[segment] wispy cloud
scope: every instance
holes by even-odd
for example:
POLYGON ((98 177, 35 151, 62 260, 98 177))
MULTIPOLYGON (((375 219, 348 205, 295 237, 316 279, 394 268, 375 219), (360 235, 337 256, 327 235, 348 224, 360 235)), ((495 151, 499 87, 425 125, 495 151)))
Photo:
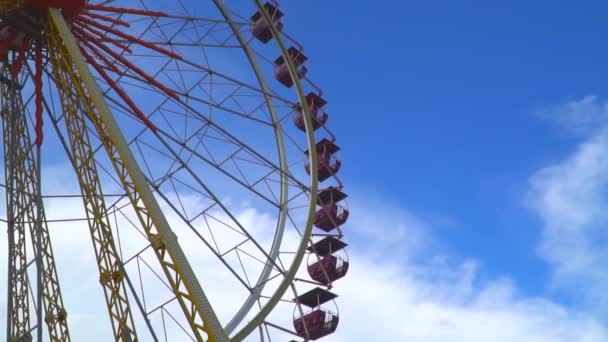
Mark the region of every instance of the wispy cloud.
POLYGON ((558 163, 541 169, 531 177, 527 204, 541 217, 544 224, 542 240, 538 252, 555 267, 555 285, 567 289, 575 289, 575 293, 584 297, 590 309, 608 312, 608 296, 604 290, 608 282, 608 268, 605 262, 608 256, 608 189, 608 105, 592 95, 557 107, 554 114, 556 120, 572 123, 572 127, 587 127, 588 135, 573 154, 558 163))
POLYGON ((595 95, 589 95, 577 100, 573 100, 538 111, 538 115, 542 118, 552 123, 556 124, 570 132, 582 136, 586 136, 595 132, 605 124, 608 119, 608 102, 602 101, 595 95))
MULTIPOLYGON (((608 340, 608 332, 594 316, 579 310, 566 307, 547 298, 529 296, 507 275, 487 280, 480 261, 448 255, 439 247, 443 242, 433 234, 435 223, 424 219, 397 204, 388 204, 380 200, 354 194, 350 206, 353 213, 345 231, 350 243, 351 270, 347 277, 336 282, 335 292, 339 295, 341 322, 337 332, 328 341, 416 341, 426 342, 461 341, 466 342, 507 341, 560 342, 581 341, 598 342, 608 340)), ((580 146, 574 155, 555 165, 542 169, 531 178, 528 204, 542 216, 545 226, 540 252, 542 256, 556 266, 556 280, 581 283, 598 282, 590 293, 601 293, 600 284, 606 284, 601 261, 605 254, 601 242, 606 203, 603 195, 608 181, 608 159, 602 152, 608 150, 608 132, 599 130, 580 146)), ((94 323, 105 319, 104 305, 98 287, 88 233, 82 223, 54 228, 54 242, 64 286, 74 336, 87 341, 106 341, 109 330, 98 331, 88 328, 93 325, 100 330, 109 326, 94 323), (77 262, 68 262, 76 254, 80 255, 77 262), (72 291, 76 278, 79 286, 77 291, 72 291), (88 301, 81 300, 86 294, 88 301)), ((48 211, 58 217, 82 214, 82 205, 76 200, 58 205, 49 202, 48 211)), ((252 206, 239 211, 239 218, 247 222, 265 222, 272 219, 252 206)), ((206 286, 215 304, 233 300, 231 293, 221 286, 206 286)), ((206 259, 201 257, 196 267, 210 272, 206 259)), ((291 320, 291 309, 285 311, 285 322, 291 320)), ((187 200, 197 206, 197 198, 187 200)))
MULTIPOLYGON (((380 201, 363 201, 363 197, 355 197, 350 207, 356 212, 349 223, 352 267, 348 276, 335 284, 342 318, 339 329, 328 341, 344 342, 361 341, 464 341, 468 342, 507 341, 608 341, 608 333, 591 317, 556 304, 547 299, 527 297, 507 276, 483 281, 479 275, 483 273, 476 260, 458 259, 444 255, 437 248, 430 228, 433 224, 396 205, 387 206, 380 201), (416 246, 416 248, 403 248, 401 254, 389 251, 400 246, 416 246), (421 259, 421 255, 433 255, 427 259, 421 259), (392 230, 394 234, 385 234, 392 230)), ((106 341, 109 333, 103 302, 97 283, 88 233, 82 223, 68 226, 55 227, 55 243, 66 302, 69 306, 72 334, 80 340, 106 341), (68 262, 75 254, 80 255, 77 262, 68 262)), ((205 288, 215 304, 233 302, 232 292, 225 287, 205 281, 205 288)), ((82 214, 81 204, 75 201, 57 206, 51 202, 47 209, 59 216, 77 213, 82 214)), ((247 208, 238 213, 243 221, 260 222, 268 220, 267 215, 252 208, 247 208)), ((215 271, 207 266, 208 260, 199 257, 195 265, 206 273, 215 271)), ((285 321, 289 325, 293 308, 281 308, 285 321)), ((196 198, 190 198, 193 206, 197 204, 196 198)))
MULTIPOLYGON (((353 206, 359 211, 349 225, 356 232, 366 229, 358 225, 391 218, 391 227, 399 227, 399 235, 386 246, 410 245, 409 237, 424 235, 422 247, 413 249, 405 256, 396 256, 385 249, 375 247, 372 234, 364 244, 354 243, 351 250, 352 269, 347 278, 336 283, 336 292, 340 294, 340 306, 343 318, 341 326, 335 336, 335 341, 485 341, 608 341, 608 332, 592 316, 567 308, 548 299, 526 296, 508 276, 487 280, 481 280, 483 272, 475 260, 462 260, 441 254, 428 228, 433 224, 424 221, 403 209, 393 207, 393 212, 386 212, 387 207, 359 206, 356 199, 353 206), (416 254, 435 255, 423 262, 416 254)), ((382 235, 385 227, 379 227, 378 241, 384 241, 382 235)))

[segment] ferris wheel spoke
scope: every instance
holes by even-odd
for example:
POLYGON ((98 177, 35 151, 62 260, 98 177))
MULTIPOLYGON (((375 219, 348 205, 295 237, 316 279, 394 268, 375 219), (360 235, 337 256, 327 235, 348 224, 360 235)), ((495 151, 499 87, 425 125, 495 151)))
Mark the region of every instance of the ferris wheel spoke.
MULTIPOLYGON (((61 43, 65 45, 64 55, 71 59, 71 63, 76 65, 80 75, 76 75, 73 71, 63 67, 64 72, 70 73, 74 86, 81 87, 81 91, 87 90, 91 97, 90 102, 84 101, 89 114, 101 136, 106 137, 103 141, 114 168, 119 175, 142 225, 154 245, 154 250, 172 287, 177 295, 181 306, 197 338, 202 340, 204 336, 211 336, 221 341, 226 339, 217 319, 196 279, 190 266, 174 235, 136 164, 135 160, 107 105, 99 88, 93 82, 93 78, 84 61, 74 37, 70 35, 69 29, 60 12, 50 9, 50 16, 55 37, 59 37, 61 43)), ((58 48, 62 45, 56 44, 54 48, 58 48)))
MULTIPOLYGON (((210 69, 209 67, 205 67, 198 64, 194 62, 192 62, 190 58, 184 58, 179 60, 180 62, 195 68, 200 72, 208 73, 212 73, 232 82, 239 82, 235 79, 222 74, 219 70, 210 69)), ((169 38, 167 44, 172 45, 179 45, 177 44, 173 44, 175 39, 169 38)), ((200 38, 194 42, 198 43, 199 48, 202 42, 200 38)), ((254 88, 256 87, 246 86, 249 88, 259 91, 259 89, 254 88)), ((151 23, 148 27, 148 29, 156 24, 155 23, 151 23)), ((272 94, 266 94, 273 97, 278 95, 272 94)), ((180 33, 178 29, 178 32, 174 33, 174 36, 180 33)), ((139 38, 143 37, 140 34, 139 38)), ((289 101, 282 99, 284 101, 290 102, 289 101)), ((161 28, 160 30, 162 33, 163 31, 161 28)), ((166 33, 164 36, 168 36, 166 33)))
MULTIPOLYGON (((274 181, 267 177, 276 174, 281 174, 279 167, 271 163, 252 148, 228 133, 221 128, 217 128, 213 121, 206 118, 203 119, 199 129, 192 132, 191 135, 181 140, 175 136, 176 129, 171 126, 171 120, 167 119, 162 110, 157 108, 155 113, 160 113, 167 123, 172 131, 172 133, 166 132, 160 126, 157 131, 164 137, 174 143, 180 149, 180 153, 184 151, 212 166, 239 184, 243 186, 273 205, 278 206, 276 195, 274 200, 263 194, 260 190, 256 190, 254 186, 265 180, 274 181), (195 146, 201 146, 201 131, 209 131, 209 127, 213 127, 215 134, 220 139, 211 137, 207 134, 203 134, 203 137, 213 138, 217 142, 223 142, 228 146, 235 146, 235 151, 240 150, 246 153, 247 159, 239 156, 231 155, 229 159, 238 166, 238 163, 246 162, 253 165, 254 164, 267 169, 259 179, 250 182, 241 175, 236 175, 225 167, 225 163, 228 159, 221 161, 213 160, 213 154, 206 150, 201 151, 195 146), (195 138, 199 141, 193 148, 191 143, 195 138)), ((123 113, 129 111, 116 100, 109 96, 110 102, 123 113)), ((303 189, 306 187, 290 174, 290 181, 292 185, 303 189)), ((143 128, 132 141, 131 144, 135 143, 138 139, 147 129, 143 128)), ((150 147, 150 143, 142 142, 150 147)))
MULTIPOLYGON (((272 263, 272 267, 280 271, 279 273, 272 277, 268 278, 263 277, 259 279, 257 283, 256 288, 260 288, 277 277, 281 275, 283 269, 276 264, 272 263)), ((250 254, 249 257, 264 265, 269 265, 269 260, 272 260, 267 253, 264 260, 258 259, 254 256, 250 254)), ((229 253, 235 251, 239 253, 238 245, 224 253, 229 253)), ((231 272, 235 273, 231 266, 230 268, 231 272)), ((174 209, 177 213, 178 209, 174 207, 174 209)), ((185 169, 188 169, 187 166, 184 166, 185 169)), ((162 191, 157 193, 162 194, 162 191)), ((172 201, 167 200, 168 203, 172 201)), ((180 196, 177 193, 176 196, 180 196)), ((184 220, 188 220, 185 217, 184 220)), ((173 152, 176 154, 178 153, 173 152)))
MULTIPOLYGON (((271 122, 262 120, 254 116, 252 112, 242 112, 237 105, 236 109, 229 108, 215 101, 208 101, 191 94, 198 87, 202 89, 206 83, 205 80, 211 72, 217 78, 217 72, 213 71, 207 71, 191 86, 186 89, 180 90, 179 87, 175 87, 173 91, 191 101, 197 102, 217 109, 225 113, 237 115, 246 118, 265 124, 272 125, 271 122)), ((238 91, 238 88, 251 90, 255 92, 254 88, 230 79, 226 79, 226 82, 223 86, 229 85, 238 91)), ((118 78, 117 82, 124 84, 124 81, 120 81, 122 78, 127 77, 136 81, 141 82, 142 85, 147 84, 146 80, 137 75, 133 75, 129 73, 125 73, 118 78)), ((172 61, 168 61, 164 65, 153 77, 154 78, 160 74, 167 71, 166 66, 172 61)), ((235 96, 228 96, 221 103, 226 103, 227 98, 234 102, 235 96)), ((254 111, 264 103, 265 99, 261 98, 260 103, 254 110, 254 111)), ((152 88, 146 88, 149 90, 161 94, 163 93, 157 90, 152 88)), ((157 109, 151 112, 153 113, 163 106, 162 102, 157 109)), ((179 75, 183 75, 183 70, 178 70, 179 75)), ((196 70, 199 75, 201 70, 196 70)), ((209 83, 212 88, 213 83, 209 83)), ((257 96, 263 95, 262 93, 257 96)))
POLYGON ((169 316, 174 323, 178 325, 181 330, 189 337, 191 341, 196 341, 195 337, 179 322, 171 313, 171 312, 167 310, 164 307, 160 309, 163 311, 164 311, 165 314, 169 316))
MULTIPOLYGON (((222 100, 218 101, 220 105, 224 103, 226 103, 226 99, 233 98, 234 94, 240 90, 238 89, 242 86, 241 85, 237 85, 233 91, 232 93, 228 94, 228 96, 222 100)), ((241 183, 242 184, 247 184, 249 180, 244 179, 241 183)), ((258 183, 262 182, 263 178, 260 179, 254 183, 258 183)), ((268 181, 264 180, 264 184, 268 187, 268 181)), ((239 170, 238 169, 238 164, 237 167, 237 172, 239 173, 243 173, 239 170)), ((218 163, 220 167, 223 165, 218 163)), ((264 283, 263 279, 260 283, 264 283)), ((276 166, 275 169, 279 169, 276 166)), ((214 106, 217 107, 217 106, 218 105, 214 106)), ((233 161, 235 160, 234 158, 233 161)), ((232 176, 235 177, 237 176, 232 176)))
MULTIPOLYGON (((231 133, 225 128, 221 126, 213 120, 204 116, 191 106, 184 102, 180 103, 183 107, 191 112, 206 125, 208 125, 214 129, 213 133, 221 139, 215 141, 223 141, 245 151, 253 158, 255 158, 255 163, 258 163, 272 170, 281 170, 281 168, 242 140, 238 138, 235 134, 231 133)), ((191 136, 181 141, 178 141, 174 138, 170 139, 176 143, 181 145, 188 149, 188 145, 192 140, 192 138, 199 137, 198 132, 195 131, 191 136)), ((284 174, 293 181, 298 183, 303 187, 305 187, 299 180, 288 173, 284 174)), ((213 162, 213 166, 221 169, 221 163, 213 162)), ((201 158, 206 161, 210 160, 207 158, 201 158)), ((194 152, 193 148, 189 148, 190 151, 194 152)), ((201 156, 200 152, 195 155, 201 156)), ((167 135, 167 133, 160 131, 165 135, 167 135)))
MULTIPOLYGON (((217 241, 210 230, 210 234, 214 242, 214 246, 203 236, 200 233, 193 225, 193 221, 199 217, 204 216, 206 221, 208 216, 205 212, 210 208, 206 208, 192 219, 188 219, 183 212, 183 208, 181 212, 176 206, 173 201, 169 199, 165 193, 161 191, 155 191, 165 202, 191 230, 221 262, 238 280, 244 287, 251 291, 251 287, 246 280, 241 277, 228 262, 224 259, 225 255, 231 251, 231 250, 220 255, 220 250, 217 245, 217 241)), ((179 198, 179 193, 175 192, 175 196, 179 198)), ((241 244, 245 243, 249 240, 245 240, 241 244)), ((207 223, 208 230, 210 228, 208 223, 207 223)), ((152 184, 150 180, 147 181, 152 184)), ((211 205, 215 206, 216 204, 211 205)))
MULTIPOLYGON (((217 43, 217 44, 208 43, 186 42, 167 41, 163 41, 157 40, 159 41, 150 41, 150 43, 158 46, 171 47, 194 47, 201 48, 199 47, 214 48, 235 48, 233 49, 242 48, 238 45, 234 45, 217 43)), ((118 40, 118 42, 122 43, 126 43, 129 41, 123 40, 118 40)))
POLYGON ((167 205, 171 207, 171 208, 194 233, 206 246, 214 255, 215 257, 219 259, 222 264, 233 274, 242 285, 249 289, 251 288, 248 284, 226 261, 220 253, 218 249, 213 247, 209 241, 201 235, 199 231, 193 226, 192 222, 182 215, 172 202, 161 192, 157 192, 160 197, 164 200, 167 205))
MULTIPOLYGON (((235 37, 229 24, 237 25, 246 28, 251 24, 245 21, 229 23, 223 18, 204 18, 192 16, 180 0, 179 2, 184 13, 184 15, 173 15, 168 13, 162 18, 171 19, 175 19, 187 22, 190 26, 186 31, 185 29, 181 32, 183 37, 189 31, 195 34, 196 39, 192 39, 193 42, 199 43, 196 47, 206 48, 207 47, 240 47, 239 43, 231 46, 224 43, 235 37), (230 33, 229 35, 223 37, 223 43, 217 36, 213 36, 219 31, 226 31, 230 33), (206 44, 205 39, 214 40, 216 44, 210 43, 206 44), (224 28, 220 26, 224 24, 224 28)), ((162 29, 170 25, 171 23, 161 25, 157 24, 156 27, 160 33, 166 37, 162 29)), ((143 1, 139 2, 145 7, 146 7, 143 1)), ((169 41, 164 44, 170 44, 169 41)), ((152 31, 153 34, 157 32, 152 31)))
POLYGON ((268 254, 259 241, 257 241, 239 220, 217 196, 209 187, 182 159, 169 145, 162 137, 158 137, 162 143, 173 155, 175 159, 181 163, 181 167, 186 170, 195 181, 204 189, 207 194, 221 209, 229 217, 231 221, 235 223, 241 233, 245 235, 267 259, 270 262, 278 269, 281 269, 274 262, 273 258, 268 254))
MULTIPOLYGON (((249 184, 238 177, 234 176, 232 173, 228 172, 225 168, 221 167, 221 163, 215 162, 204 156, 193 148, 187 147, 189 146, 184 146, 184 149, 191 153, 195 157, 199 158, 208 164, 214 167, 235 182, 251 191, 269 203, 273 205, 278 207, 279 204, 277 204, 278 200, 270 198, 258 191, 249 184)), ((165 132, 160 131, 166 138, 171 140, 176 143, 180 143, 175 138, 165 132)))
MULTIPOLYGON (((226 79, 224 83, 214 82, 224 87, 230 86, 234 88, 233 95, 238 91, 245 89, 260 97, 260 103, 249 111, 245 111, 239 106, 239 102, 235 100, 235 96, 228 96, 220 101, 213 101, 210 93, 205 91, 206 87, 212 88, 215 83, 208 78, 213 77, 218 78, 221 77, 211 71, 201 74, 199 70, 189 71, 182 69, 171 70, 166 68, 167 63, 153 78, 160 74, 175 71, 183 78, 182 74, 189 74, 195 72, 201 75, 198 81, 194 82, 190 87, 181 86, 181 88, 174 83, 175 87, 172 90, 181 97, 183 97, 190 101, 204 105, 217 110, 221 113, 233 115, 265 125, 270 126, 274 125, 270 119, 263 119, 256 115, 263 103, 263 94, 241 83, 226 79), (192 93, 197 90, 205 92, 202 96, 198 96, 192 93), (227 100, 234 102, 235 106, 231 107, 227 106, 227 100), (205 97, 211 98, 207 101, 205 97)), ((117 82, 124 85, 134 87, 157 94, 162 95, 162 91, 149 86, 149 84, 143 77, 129 73, 122 75, 122 80, 118 80, 117 82), (125 77, 139 83, 131 83, 124 81, 125 77)), ((163 107, 167 102, 158 105, 157 108, 151 111, 152 115, 163 107)), ((110 86, 106 84, 106 95, 110 91, 110 86)), ((171 61, 166 62, 171 64, 171 61)))

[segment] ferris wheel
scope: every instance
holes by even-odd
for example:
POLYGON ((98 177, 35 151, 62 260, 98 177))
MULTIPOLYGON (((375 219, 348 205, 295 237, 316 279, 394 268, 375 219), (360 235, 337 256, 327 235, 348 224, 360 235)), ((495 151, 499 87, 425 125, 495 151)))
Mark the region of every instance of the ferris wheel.
POLYGON ((8 233, 7 341, 77 341, 76 332, 95 328, 78 326, 78 310, 71 309, 68 297, 82 285, 78 279, 64 280, 67 268, 96 279, 96 289, 77 299, 99 316, 97 329, 107 333, 98 340, 133 341, 315 341, 334 333, 340 322, 336 302, 340 280, 349 268, 341 226, 349 219, 345 192, 338 176, 341 166, 336 138, 328 127, 327 102, 321 89, 309 77, 304 48, 287 33, 281 8, 277 1, 243 0, 124 0, 108 1, 64 0, 0 0, 0 82, 6 202, 5 223, 8 233), (61 259, 61 249, 52 249, 57 236, 82 234, 88 238, 86 253, 61 259), (48 178, 44 165, 64 161, 70 170, 48 178), (82 267, 85 255, 90 255, 95 267, 82 267), (81 210, 66 209, 76 200, 81 210))

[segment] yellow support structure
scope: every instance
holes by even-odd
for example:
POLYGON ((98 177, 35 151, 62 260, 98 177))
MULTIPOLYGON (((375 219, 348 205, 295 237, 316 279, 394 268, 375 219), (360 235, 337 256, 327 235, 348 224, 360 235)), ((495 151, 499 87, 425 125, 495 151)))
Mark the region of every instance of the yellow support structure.
POLYGON ((81 88, 73 86, 72 73, 72 65, 62 48, 61 38, 57 35, 53 25, 48 25, 48 35, 49 55, 53 68, 55 82, 59 92, 64 113, 74 165, 79 181, 100 275, 100 282, 104 291, 106 302, 112 325, 115 341, 126 342, 134 342, 138 340, 125 284, 123 265, 115 245, 103 193, 96 162, 87 128, 86 114, 83 110, 82 100, 86 95, 81 88))
MULTIPOLYGON (((39 165, 36 163, 32 141, 29 133, 24 110, 18 110, 12 115, 5 105, 2 112, 2 124, 4 128, 4 159, 7 161, 13 158, 13 190, 17 202, 14 206, 14 211, 18 212, 16 224, 22 226, 18 231, 25 231, 25 226, 28 226, 33 248, 37 249, 36 237, 37 203, 38 184, 35 178, 39 165)), ((45 322, 48 329, 50 340, 54 342, 70 342, 70 336, 67 323, 67 315, 63 303, 51 241, 44 208, 41 208, 42 229, 40 233, 42 244, 42 294, 45 316, 45 322)), ((10 86, 2 84, 2 99, 10 99, 10 86)), ((13 316, 13 329, 19 330, 18 326, 25 324, 16 322, 17 317, 13 316)), ((4 68, 3 73, 6 80, 11 79, 9 68, 4 68)), ((16 94, 17 98, 16 104, 22 109, 22 102, 21 95, 16 94)), ((19 319, 29 319, 29 315, 19 319)), ((14 294, 16 300, 20 295, 14 294)))
MULTIPOLYGON (((28 202, 23 176, 25 173, 23 160, 25 156, 19 145, 20 134, 25 127, 21 127, 22 121, 15 119, 23 114, 24 109, 21 97, 15 85, 2 84, 2 110, 3 140, 6 153, 5 164, 7 217, 9 234, 9 254, 11 258, 9 268, 9 282, 11 302, 9 306, 10 324, 10 335, 12 341, 31 341, 29 304, 28 295, 28 262, 26 252, 26 227, 28 223, 27 210, 26 206, 28 202)), ((5 67, 2 73, 7 74, 5 67)))
MULTIPOLYGON (((37 250, 36 235, 37 208, 38 204, 36 196, 39 185, 36 179, 38 166, 34 154, 34 150, 27 124, 24 110, 17 110, 12 116, 8 107, 4 106, 2 113, 2 120, 4 136, 3 142, 5 151, 12 151, 12 157, 12 165, 13 190, 15 201, 12 211, 17 212, 15 224, 21 225, 17 230, 25 232, 25 226, 28 226, 33 250, 37 250)), ((42 251, 41 265, 42 283, 42 294, 45 316, 45 321, 51 342, 66 342, 70 341, 67 319, 67 315, 63 302, 47 223, 43 206, 40 207, 42 227, 40 232, 42 251)), ((29 315, 20 318, 13 315, 13 328, 15 332, 23 329, 19 326, 30 324, 23 322, 19 323, 17 320, 29 319, 29 315)), ((10 86, 2 83, 2 99, 10 99, 10 86)), ((23 105, 21 95, 15 93, 18 108, 23 109, 23 105)), ((4 68, 3 73, 7 80, 11 79, 9 68, 4 68)), ((14 302, 21 296, 16 292, 14 302)))
POLYGON ((80 104, 85 108, 108 154, 137 215, 158 258, 167 279, 190 325, 192 332, 198 341, 227 342, 228 338, 201 287, 197 278, 156 200, 112 113, 109 108, 102 93, 84 59, 77 43, 60 11, 51 8, 49 16, 49 48, 64 62, 54 64, 55 69, 59 68, 71 77, 71 86, 78 91, 80 104))

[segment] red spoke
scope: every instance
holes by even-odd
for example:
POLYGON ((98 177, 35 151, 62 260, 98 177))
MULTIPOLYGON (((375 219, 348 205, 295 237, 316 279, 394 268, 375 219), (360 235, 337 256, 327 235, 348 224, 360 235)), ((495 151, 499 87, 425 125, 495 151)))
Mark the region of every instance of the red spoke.
POLYGON ((97 49, 89 40, 85 39, 80 39, 79 43, 84 44, 90 51, 94 53, 96 57, 103 61, 105 65, 109 68, 115 73, 121 75, 123 74, 118 67, 107 58, 107 56, 97 49))
POLYGON ((75 22, 73 27, 73 31, 84 34, 87 38, 92 39, 88 32, 97 36, 101 38, 105 41, 109 42, 123 50, 129 53, 132 53, 132 50, 126 45, 104 34, 105 33, 90 28, 85 25, 80 24, 79 22, 75 22))
POLYGON ((97 19, 108 22, 118 25, 128 27, 132 26, 129 23, 119 19, 93 13, 92 13, 88 11, 85 11, 80 14, 92 18, 97 19))
POLYGON ((146 16, 161 17, 167 17, 168 15, 167 13, 155 11, 141 10, 115 7, 98 5, 86 4, 85 9, 95 10, 99 11, 112 12, 126 14, 142 15, 146 16))
POLYGON ((83 55, 86 59, 95 69, 101 76, 116 92, 123 100, 134 112, 137 117, 145 123, 148 128, 155 132, 158 131, 156 127, 145 115, 137 106, 121 87, 113 80, 97 62, 81 45, 81 51, 83 55))
MULTIPOLYGON (((176 92, 158 82, 158 81, 136 66, 128 60, 123 56, 115 52, 102 42, 91 36, 86 36, 86 32, 76 34, 85 34, 85 38, 89 39, 91 43, 97 46, 112 57, 124 65, 126 69, 130 69, 142 77, 154 86, 160 89, 168 95, 177 100, 180 99, 176 92)), ((121 75, 126 74, 127 70, 120 73, 121 75)))
POLYGON ((77 19, 78 21, 98 28, 102 30, 113 34, 117 36, 138 44, 173 58, 180 59, 184 59, 179 55, 166 49, 159 47, 154 44, 148 42, 131 35, 124 33, 109 26, 101 24, 92 20, 85 18, 81 17, 77 19))

